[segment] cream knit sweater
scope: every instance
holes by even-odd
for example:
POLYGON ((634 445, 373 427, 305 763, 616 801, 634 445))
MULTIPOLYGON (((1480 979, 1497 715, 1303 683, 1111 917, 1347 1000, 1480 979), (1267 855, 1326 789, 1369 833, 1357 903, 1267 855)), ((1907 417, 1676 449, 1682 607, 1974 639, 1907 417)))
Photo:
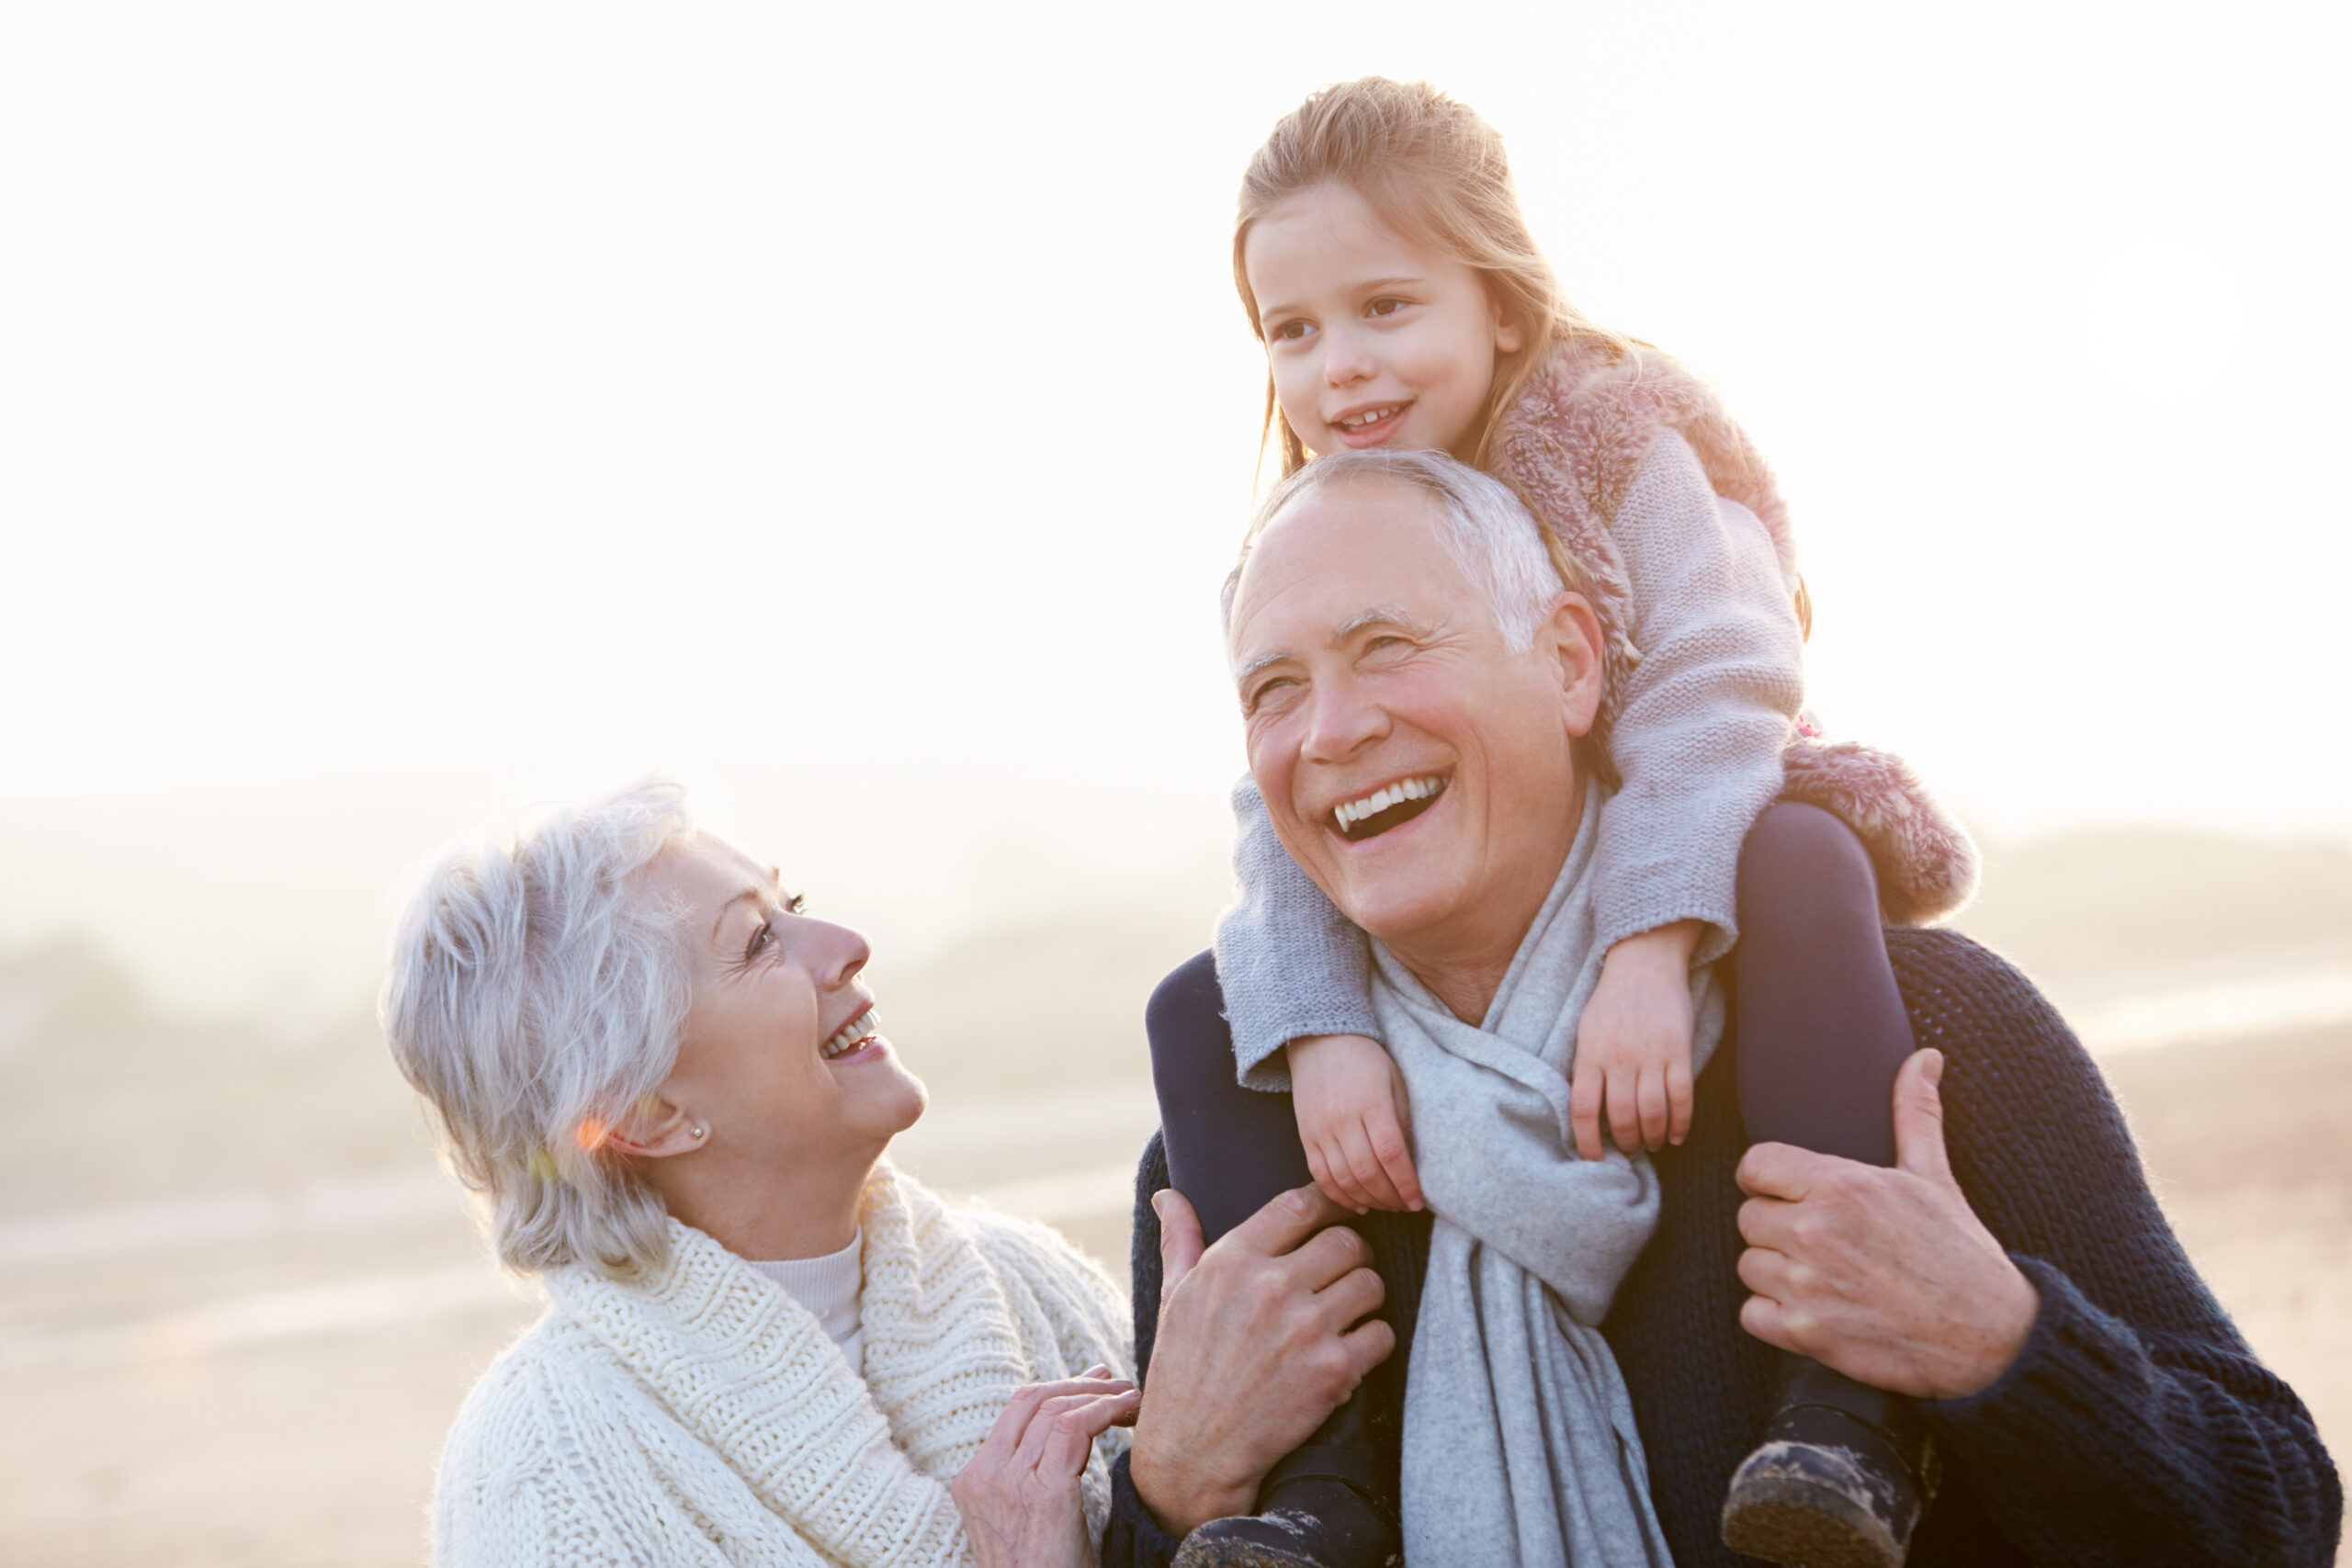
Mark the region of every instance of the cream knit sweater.
MULTIPOLYGON (((972 1561, 947 1483, 978 1450, 1016 1385, 1076 1374, 1099 1362, 1133 1376, 1125 1303, 1104 1273, 1044 1227, 944 1203, 884 1163, 863 1197, 865 1378, 854 1373, 812 1314, 707 1235, 673 1222, 668 1264, 628 1282, 574 1265, 548 1273, 550 1310, 490 1368, 467 1400, 446 1445, 435 1505, 435 1561, 446 1565, 759 1564, 936 1565, 972 1561)), ((1098 1445, 1080 1484, 1091 1534, 1099 1532, 1109 1506, 1108 1467, 1127 1438, 1115 1427, 1098 1445)))

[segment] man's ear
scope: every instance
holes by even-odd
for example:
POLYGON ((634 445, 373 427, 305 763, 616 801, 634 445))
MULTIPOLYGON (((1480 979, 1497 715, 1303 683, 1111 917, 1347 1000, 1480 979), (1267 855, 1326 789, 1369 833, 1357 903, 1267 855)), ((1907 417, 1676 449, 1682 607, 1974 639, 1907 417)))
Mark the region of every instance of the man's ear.
POLYGON ((1597 615, 1582 594, 1566 591, 1555 598, 1538 631, 1539 642, 1555 662, 1563 697, 1563 715, 1567 733, 1574 739, 1589 734, 1597 722, 1604 693, 1603 638, 1597 615))
POLYGON ((649 1095, 634 1113, 608 1131, 604 1142, 621 1155, 639 1158, 661 1158, 686 1153, 706 1146, 709 1142, 706 1126, 684 1108, 656 1095, 649 1095))

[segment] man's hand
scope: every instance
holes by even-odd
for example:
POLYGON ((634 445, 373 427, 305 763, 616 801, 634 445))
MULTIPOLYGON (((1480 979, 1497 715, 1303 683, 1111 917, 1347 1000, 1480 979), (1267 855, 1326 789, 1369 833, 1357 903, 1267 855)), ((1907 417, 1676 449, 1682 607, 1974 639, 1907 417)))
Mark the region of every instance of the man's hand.
POLYGON ((1773 1143, 1752 1146, 1738 1167, 1737 1180, 1749 1198, 1738 1214, 1747 1248, 1737 1266, 1741 1280, 1753 1293, 1741 1311, 1743 1327, 1768 1343, 1816 1359, 1860 1382, 1912 1398, 1957 1398, 1981 1392, 2007 1371, 2025 1344, 2040 1311, 2039 1293, 1971 1210, 1947 1163, 1939 1086, 1944 1059, 1933 1049, 1916 1052, 1899 1072, 1893 1095, 1897 1165, 1884 1169, 1773 1143))
POLYGON ((1200 1226, 1189 1202, 1171 1189, 1154 1197, 1161 1225, 1162 1293, 1153 1359, 1131 1450, 1131 1475, 1139 1495, 1165 1529, 1182 1537, 1208 1519, 1250 1512, 1266 1472, 1302 1442, 1395 1348, 1394 1331, 1383 1321, 1362 1322, 1383 1300, 1384 1287, 1361 1237, 1334 1223, 1346 1213, 1311 1186, 1281 1194, 1204 1252, 1200 1226))
POLYGON ((1683 920, 1622 940, 1605 956, 1601 976, 1578 1021, 1571 1089, 1572 1132, 1579 1157, 1594 1161, 1604 1156, 1600 1126, 1605 1113, 1615 1145, 1626 1152, 1681 1144, 1688 1134, 1692 1107, 1691 1057, 1694 1025, 1690 991, 1690 963, 1702 928, 1697 920, 1683 920))
POLYGON ((1324 1195, 1361 1214, 1375 1208, 1393 1211, 1421 1208, 1423 1201, 1408 1145, 1409 1113, 1402 1074, 1379 1043, 1359 1034, 1303 1037, 1290 1042, 1287 1051, 1295 1110, 1312 1176, 1324 1195))

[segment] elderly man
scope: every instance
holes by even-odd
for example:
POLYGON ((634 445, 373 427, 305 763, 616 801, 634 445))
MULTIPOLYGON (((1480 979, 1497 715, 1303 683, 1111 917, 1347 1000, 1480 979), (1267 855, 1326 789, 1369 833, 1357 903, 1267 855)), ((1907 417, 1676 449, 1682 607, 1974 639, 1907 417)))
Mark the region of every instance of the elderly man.
MULTIPOLYGON (((1589 607, 1551 580, 1536 603, 1512 602, 1533 520, 1494 527, 1494 482, 1440 456, 1371 453, 1318 459, 1278 491, 1229 592, 1228 645, 1250 721, 1250 766, 1282 841, 1340 909, 1374 939, 1381 1018, 1413 1099, 1420 1175, 1434 1214, 1374 1215, 1360 1224, 1388 1279, 1400 1355, 1374 1380, 1406 1393, 1405 1538, 1416 1560, 1736 1562, 1716 1534, 1726 1483, 1772 1412, 1781 1352, 1796 1352, 1915 1404, 1943 1460, 1943 1482, 1911 1542, 1913 1563, 2328 1562, 2340 1528, 2341 1487, 2302 1404, 2256 1362, 2195 1274, 2146 1189, 2117 1108, 2055 1012, 2014 969, 1951 932, 1890 931, 1889 947, 1922 1049, 1895 1085, 1897 1165, 1884 1170, 1772 1145, 1747 1147, 1733 1088, 1736 1050, 1704 973, 1693 978, 1702 1060, 1690 1139, 1647 1162, 1536 1157, 1565 1119, 1566 1044, 1592 977, 1583 870, 1607 793, 1578 758, 1602 695, 1598 632, 1589 607), (1325 829, 1331 806, 1396 780, 1433 784, 1396 827, 1358 840, 1325 829)), ((1387 1340, 1316 1296, 1356 1243, 1307 1192, 1237 1227, 1207 1250, 1154 1140, 1140 1179, 1135 1286, 1144 1414, 1118 1473, 1106 1562, 1163 1562, 1204 1520, 1250 1510, 1261 1482, 1387 1340), (1324 1379, 1316 1394, 1268 1382, 1264 1343, 1278 1337, 1324 1379)), ((1247 1121, 1304 1177, 1285 1097, 1233 1089, 1222 1114, 1247 1121)))

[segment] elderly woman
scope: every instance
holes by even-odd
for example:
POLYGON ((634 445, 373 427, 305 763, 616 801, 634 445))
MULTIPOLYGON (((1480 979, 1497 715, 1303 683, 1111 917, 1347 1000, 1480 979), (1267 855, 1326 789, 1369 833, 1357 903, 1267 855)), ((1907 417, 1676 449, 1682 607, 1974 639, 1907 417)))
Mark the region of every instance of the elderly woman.
POLYGON ((400 1068, 432 1105, 450 1166, 487 1203, 490 1237, 503 1265, 544 1282, 548 1312, 490 1368, 466 1402, 447 1443, 435 1508, 435 1556, 444 1563, 1087 1563, 1109 1503, 1108 1466, 1136 1411, 1123 1301, 1099 1269, 1045 1228, 946 1204, 885 1162, 886 1145, 925 1110, 925 1093, 884 1041, 860 974, 869 949, 856 933, 808 917, 775 873, 694 828, 675 786, 655 783, 547 818, 519 835, 452 854, 434 869, 402 919, 383 999, 383 1021, 400 1068))

